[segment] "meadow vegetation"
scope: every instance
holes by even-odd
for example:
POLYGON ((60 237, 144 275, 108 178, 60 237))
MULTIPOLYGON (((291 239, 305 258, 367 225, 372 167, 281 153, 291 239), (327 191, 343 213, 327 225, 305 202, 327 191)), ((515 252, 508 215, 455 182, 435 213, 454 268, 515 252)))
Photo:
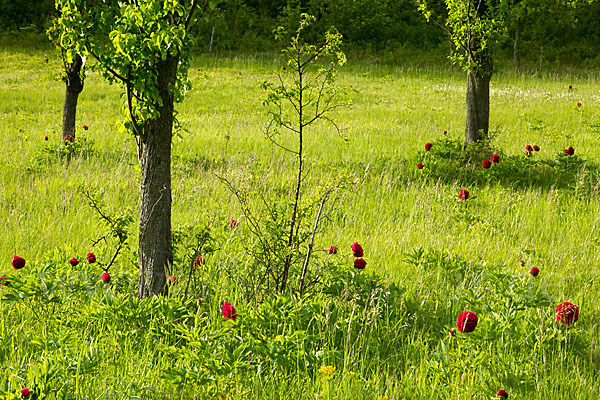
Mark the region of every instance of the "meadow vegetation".
MULTIPOLYGON (((273 81, 285 62, 278 55, 210 57, 198 54, 190 64, 191 89, 177 114, 180 126, 173 141, 173 216, 175 257, 169 298, 136 299, 139 171, 134 137, 119 129, 122 103, 118 91, 90 72, 79 100, 77 142, 65 145, 60 136, 64 85, 57 78, 62 65, 52 47, 0 45, 0 150, 0 212, 4 226, 0 273, 4 277, 0 298, 0 398, 21 399, 21 388, 31 388, 31 398, 282 398, 400 399, 405 398, 494 398, 501 388, 513 399, 598 399, 600 360, 600 208, 599 195, 600 97, 597 75, 586 71, 538 74, 495 73, 491 83, 491 142, 464 150, 465 73, 446 67, 394 66, 350 59, 336 78, 352 107, 334 110, 332 115, 342 132, 325 123, 307 130, 305 151, 309 172, 304 182, 306 202, 319 195, 320 188, 343 177, 347 183, 316 236, 314 268, 323 276, 304 297, 282 294, 257 300, 248 294, 255 241, 240 204, 223 179, 243 188, 251 205, 264 211, 267 203, 290 207, 296 161, 263 135, 267 122, 263 81, 273 81), (579 306, 579 320, 568 327, 556 320, 556 307, 567 300, 579 306), (466 310, 479 315, 474 332, 455 332, 458 315, 466 310), (355 269, 351 243, 361 243, 367 268, 355 269), (111 268, 111 283, 100 280, 119 243, 125 243, 111 268), (99 209, 120 224, 107 226, 85 193, 97 201, 99 209), (16 271, 10 264, 15 254, 26 259, 25 267, 16 271), (501 160, 486 170, 481 163, 496 153, 501 160), (234 307, 224 318, 222 306, 227 301, 234 307), (462 188, 470 192, 469 200, 457 199, 462 188), (88 252, 94 252, 97 262, 85 261, 88 252), (527 156, 527 144, 541 148, 527 156), (540 269, 536 278, 529 273, 531 266, 540 269), (562 152, 572 145, 574 156, 562 152)), ((267 210, 274 236, 278 231, 277 210, 267 210)))

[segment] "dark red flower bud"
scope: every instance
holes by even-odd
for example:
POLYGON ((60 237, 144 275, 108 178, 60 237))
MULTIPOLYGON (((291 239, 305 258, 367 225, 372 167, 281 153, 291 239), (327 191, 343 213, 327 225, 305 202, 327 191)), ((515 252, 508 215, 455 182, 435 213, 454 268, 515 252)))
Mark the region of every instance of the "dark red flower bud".
POLYGON ((499 154, 494 154, 490 157, 490 161, 494 164, 495 164, 499 163, 500 159, 500 158, 499 154))
POLYGON ((425 149, 426 151, 430 151, 432 147, 432 143, 427 142, 425 145, 425 149))
POLYGON ((363 258, 356 258, 354 261, 354 267, 361 270, 365 268, 367 263, 366 262, 363 258))
POLYGON ((222 315, 226 318, 231 320, 235 320, 237 318, 237 314, 235 309, 229 302, 225 302, 222 307, 222 315))
POLYGON ((482 163, 482 167, 485 169, 489 169, 491 167, 492 163, 489 159, 484 159, 482 163))
POLYGON ((69 260, 70 265, 72 266, 76 266, 80 263, 79 262, 74 256, 73 258, 69 260))
POLYGON ((417 169, 422 169, 423 167, 423 163, 418 163, 417 165, 417 169))
POLYGON ((362 246, 357 242, 356 242, 351 245, 351 249, 353 253, 354 257, 363 257, 364 253, 362 246))
POLYGON ((91 264, 96 262, 96 257, 94 253, 91 252, 86 255, 87 262, 91 264))
POLYGON ((461 313, 458 317, 456 326, 459 332, 464 333, 468 333, 474 331, 477 325, 478 319, 477 315, 475 313, 468 311, 461 313))
POLYGON ((14 256, 13 260, 12 260, 11 264, 14 269, 22 269, 25 265, 26 262, 25 259, 19 256, 14 256))
POLYGON ((569 302, 564 302, 560 304, 556 308, 558 312, 556 315, 556 320, 562 322, 565 326, 569 327, 578 320, 579 314, 579 307, 569 302))
POLYGON ((497 393, 497 397, 501 397, 505 399, 509 398, 508 397, 508 394, 506 390, 502 389, 499 389, 497 393))
POLYGON ((109 274, 105 272, 105 273, 102 274, 101 278, 103 283, 106 284, 110 283, 111 279, 111 278, 110 274, 109 274))
POLYGON ((465 189, 461 189, 460 193, 459 194, 459 200, 467 200, 470 196, 470 195, 469 191, 465 189))
POLYGON ((537 277, 539 273, 539 268, 535 266, 533 267, 529 270, 529 272, 533 277, 537 277))
POLYGON ((338 247, 336 246, 330 246, 328 250, 328 254, 336 254, 338 250, 338 247))

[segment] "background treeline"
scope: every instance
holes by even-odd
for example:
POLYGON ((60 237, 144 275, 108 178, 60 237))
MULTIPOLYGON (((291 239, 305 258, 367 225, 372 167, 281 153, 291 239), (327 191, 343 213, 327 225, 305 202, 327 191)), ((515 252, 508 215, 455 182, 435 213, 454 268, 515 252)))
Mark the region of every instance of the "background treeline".
MULTIPOLYGON (((312 28, 315 33, 334 25, 343 35, 347 52, 351 55, 373 56, 380 61, 400 63, 408 56, 424 60, 428 58, 443 59, 448 52, 449 46, 447 35, 439 22, 444 18, 434 18, 429 24, 417 10, 413 0, 221 0, 214 11, 204 16, 204 23, 198 24, 198 49, 208 52, 213 30, 212 52, 234 51, 272 51, 279 48, 273 40, 272 30, 279 25, 287 26, 291 31, 301 12, 307 12, 318 17, 317 22, 312 28)), ((590 4, 572 9, 560 8, 561 0, 515 0, 515 5, 522 7, 509 22, 500 59, 510 62, 513 56, 514 37, 519 20, 521 64, 526 68, 535 69, 540 67, 540 57, 545 65, 577 65, 581 67, 596 68, 600 66, 600 1, 593 0, 590 4)), ((0 29, 8 30, 21 29, 38 29, 41 33, 50 16, 54 13, 53 0, 0 0, 0 29)), ((437 12, 437 17, 443 17, 445 8, 443 0, 432 0, 433 7, 437 12)))

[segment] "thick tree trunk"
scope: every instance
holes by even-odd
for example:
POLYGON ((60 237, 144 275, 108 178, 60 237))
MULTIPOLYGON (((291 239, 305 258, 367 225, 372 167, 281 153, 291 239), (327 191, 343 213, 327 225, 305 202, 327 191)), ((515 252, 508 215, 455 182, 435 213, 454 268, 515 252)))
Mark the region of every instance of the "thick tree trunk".
POLYGON ((139 139, 139 161, 141 170, 140 193, 139 257, 138 297, 143 298, 161 294, 167 294, 166 276, 171 267, 173 261, 171 227, 171 147, 173 116, 173 94, 169 87, 175 83, 178 63, 178 57, 168 56, 165 61, 160 61, 157 68, 159 92, 162 103, 158 108, 160 114, 157 119, 148 120, 144 125, 142 135, 139 139))
POLYGON ((465 143, 465 147, 474 142, 478 141, 487 137, 489 126, 489 86, 491 73, 483 73, 469 70, 468 75, 466 103, 466 120, 465 143))
POLYGON ((514 66, 516 71, 520 73, 520 35, 522 27, 522 25, 521 20, 517 20, 514 42, 513 54, 514 58, 514 66))
POLYGON ((75 59, 66 72, 65 83, 66 86, 65 99, 63 110, 62 135, 64 141, 66 137, 68 135, 75 137, 76 112, 77 108, 78 96, 82 92, 84 84, 81 74, 81 69, 83 65, 82 58, 78 55, 76 55, 75 59))

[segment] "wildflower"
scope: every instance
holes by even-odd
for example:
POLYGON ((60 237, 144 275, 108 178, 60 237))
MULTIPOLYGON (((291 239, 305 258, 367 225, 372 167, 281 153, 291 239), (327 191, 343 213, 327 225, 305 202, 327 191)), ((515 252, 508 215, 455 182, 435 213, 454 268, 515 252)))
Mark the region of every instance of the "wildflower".
POLYGON ((556 320, 562 322, 565 326, 569 327, 578 320, 579 314, 579 307, 569 302, 564 302, 560 304, 556 308, 558 312, 556 315, 556 320))
POLYGON ((363 258, 356 258, 354 261, 354 267, 361 270, 365 268, 367 263, 366 262, 363 258))
POLYGON ((451 328, 449 331, 449 333, 451 336, 455 336, 456 332, 455 329, 451 328))
POLYGON ((430 151, 432 147, 432 143, 428 142, 425 145, 425 149, 426 151, 430 151))
POLYGON ((26 388, 22 388, 20 392, 22 397, 25 398, 29 397, 31 393, 30 389, 26 388))
POLYGON ((200 254, 198 254, 194 260, 192 264, 193 268, 198 269, 200 266, 205 264, 205 262, 203 258, 202 258, 200 254))
POLYGON ((48 137, 47 134, 44 138, 45 141, 48 141, 48 137))
POLYGON ((575 150, 574 149, 572 146, 568 146, 570 147, 566 149, 562 151, 564 152, 562 153, 568 154, 570 156, 574 155, 575 150))
POLYGON ((497 154, 493 154, 490 158, 490 161, 494 164, 495 164, 499 163, 500 159, 500 158, 499 154, 495 153, 497 154))
POLYGON ((8 286, 9 282, 10 281, 6 280, 6 276, 5 275, 1 275, 3 276, 0 276, 0 286, 8 286))
POLYGON ((230 222, 230 229, 232 229, 232 230, 238 227, 239 223, 239 222, 234 219, 233 218, 230 222))
POLYGON ((90 128, 86 125, 84 125, 81 127, 85 130, 88 130, 90 128))
POLYGON ((447 133, 446 129, 445 131, 444 129, 443 134, 446 135, 447 133))
POLYGON ((25 265, 26 262, 25 259, 19 256, 14 256, 13 260, 12 260, 11 264, 14 269, 22 269, 25 265))
POLYGON ((582 103, 581 102, 577 102, 577 107, 581 107, 582 103))
POLYGON ((482 167, 485 169, 489 169, 491 167, 492 163, 489 159, 484 159, 482 163, 482 167))
POLYGON ((468 333, 474 331, 477 325, 478 319, 477 315, 474 312, 467 311, 460 314, 457 319, 457 325, 456 323, 457 328, 460 333, 468 333))
POLYGON ((69 260, 70 265, 72 266, 76 266, 80 263, 79 262, 74 256, 73 258, 69 260))
POLYGON ((357 242, 356 242, 352 244, 351 247, 354 257, 363 257, 364 253, 362 246, 357 242))
POLYGON ((460 193, 459 194, 459 200, 464 200, 466 201, 470 196, 470 195, 469 191, 465 189, 461 189, 460 193))
POLYGON ((73 142, 74 141, 73 137, 69 134, 68 133, 65 137, 65 141, 69 142, 73 142))
POLYGON ((530 145, 528 145, 525 147, 528 152, 530 152, 534 151, 533 147, 530 145))
POLYGON ((497 393, 497 397, 501 397, 505 399, 509 398, 508 397, 508 393, 503 389, 499 389, 497 393))
POLYGON ((568 89, 572 89, 572 85, 570 83, 568 86, 568 89))
POLYGON ((418 163, 417 165, 417 169, 422 169, 423 167, 423 163, 418 163))
POLYGON ((175 283, 177 279, 177 276, 168 276, 168 283, 171 284, 175 283))
POLYGON ((336 370, 335 366, 333 366, 327 365, 329 366, 323 366, 319 368, 318 372, 324 375, 331 375, 335 374, 336 370))
POLYGON ((533 277, 537 277, 539 273, 539 268, 535 266, 533 267, 529 270, 529 272, 533 277))
POLYGON ((88 262, 88 263, 92 264, 96 262, 96 257, 94 253, 91 252, 86 255, 86 259, 88 262))
POLYGON ((110 283, 111 279, 111 275, 106 272, 102 274, 101 278, 103 283, 106 284, 110 283))
POLYGON ((234 307, 229 302, 225 302, 222 307, 222 315, 226 318, 231 320, 235 320, 237 317, 236 311, 234 307))
POLYGON ((331 245, 333 246, 330 246, 328 250, 328 254, 336 254, 338 250, 338 248, 339 247, 331 245))
POLYGON ((537 152, 538 151, 540 151, 540 147, 537 145, 533 145, 533 150, 537 152))

